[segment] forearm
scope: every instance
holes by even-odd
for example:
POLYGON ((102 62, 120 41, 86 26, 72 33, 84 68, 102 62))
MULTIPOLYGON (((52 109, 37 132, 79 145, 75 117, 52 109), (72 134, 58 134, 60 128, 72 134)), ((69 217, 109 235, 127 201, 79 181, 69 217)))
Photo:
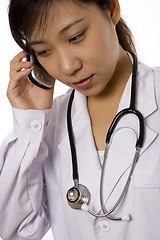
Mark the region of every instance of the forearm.
POLYGON ((43 142, 43 138, 48 120, 48 111, 29 111, 31 112, 14 110, 14 131, 5 141, 2 145, 0 156, 1 167, 0 184, 0 190, 1 194, 0 201, 0 236, 5 239, 24 239, 40 239, 49 226, 47 209, 43 203, 43 194, 45 190, 44 188, 43 181, 42 165, 46 158, 48 153, 46 144, 43 142))

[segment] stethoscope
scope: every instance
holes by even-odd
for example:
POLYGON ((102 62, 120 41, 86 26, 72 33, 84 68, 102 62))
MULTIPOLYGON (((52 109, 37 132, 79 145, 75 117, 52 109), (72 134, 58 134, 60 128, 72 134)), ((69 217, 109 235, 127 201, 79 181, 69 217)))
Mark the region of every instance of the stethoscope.
MULTIPOLYGON (((78 164, 77 160, 76 149, 74 141, 72 124, 71 113, 72 105, 74 97, 75 90, 72 91, 69 99, 67 113, 67 123, 70 146, 72 161, 72 166, 74 186, 69 189, 67 193, 67 200, 70 207, 74 209, 81 209, 86 211, 93 216, 97 218, 107 217, 108 219, 116 221, 121 220, 126 221, 130 221, 132 215, 128 214, 126 216, 116 217, 112 216, 112 214, 120 204, 124 198, 127 192, 130 185, 132 175, 139 157, 140 151, 142 147, 144 138, 144 120, 142 115, 135 107, 136 90, 137 68, 138 67, 137 58, 135 54, 131 53, 133 60, 132 82, 131 85, 131 94, 130 103, 129 107, 122 110, 115 116, 111 124, 107 133, 106 140, 106 145, 104 153, 104 160, 103 162, 100 183, 100 198, 101 210, 99 213, 95 213, 89 209, 89 204, 91 195, 87 187, 79 183, 78 164), (132 163, 130 167, 130 171, 124 187, 121 193, 113 207, 109 210, 106 209, 103 195, 104 183, 104 175, 106 167, 106 161, 108 154, 110 142, 111 137, 118 123, 122 117, 127 114, 134 114, 138 118, 139 124, 139 136, 136 143, 135 148, 135 154, 132 163)), ((122 176, 121 175, 117 182, 112 191, 113 191, 122 176)), ((111 191, 110 195, 113 193, 111 191)))

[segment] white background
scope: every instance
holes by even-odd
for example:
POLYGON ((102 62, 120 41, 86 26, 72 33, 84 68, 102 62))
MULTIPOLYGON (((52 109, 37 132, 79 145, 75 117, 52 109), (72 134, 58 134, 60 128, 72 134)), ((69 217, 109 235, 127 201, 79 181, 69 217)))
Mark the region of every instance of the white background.
MULTIPOLYGON (((160 13, 159 15, 160 5, 159 0, 120 0, 122 16, 125 19, 132 31, 134 36, 138 54, 140 60, 147 64, 151 66, 160 66, 160 13)), ((4 137, 12 128, 12 119, 11 108, 9 103, 6 97, 6 93, 7 85, 9 78, 9 63, 12 58, 20 49, 13 40, 10 33, 8 25, 7 10, 8 0, 0 0, 0 21, 1 25, 0 32, 0 88, 0 141, 1 143, 4 137)), ((57 83, 56 87, 55 96, 61 94, 67 90, 66 86, 57 83)), ((50 230, 44 239, 45 240, 53 240, 52 235, 50 230)))

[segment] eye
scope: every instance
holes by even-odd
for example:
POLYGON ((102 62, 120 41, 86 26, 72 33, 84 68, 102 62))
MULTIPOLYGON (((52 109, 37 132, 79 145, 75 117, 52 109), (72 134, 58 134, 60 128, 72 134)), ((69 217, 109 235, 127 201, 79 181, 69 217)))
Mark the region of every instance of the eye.
POLYGON ((41 56, 46 57, 50 54, 51 51, 49 50, 43 50, 41 51, 35 51, 35 53, 37 57, 41 56))
POLYGON ((83 40, 84 38, 85 31, 82 32, 78 34, 77 34, 69 39, 69 42, 71 43, 74 42, 72 43, 77 43, 83 40))

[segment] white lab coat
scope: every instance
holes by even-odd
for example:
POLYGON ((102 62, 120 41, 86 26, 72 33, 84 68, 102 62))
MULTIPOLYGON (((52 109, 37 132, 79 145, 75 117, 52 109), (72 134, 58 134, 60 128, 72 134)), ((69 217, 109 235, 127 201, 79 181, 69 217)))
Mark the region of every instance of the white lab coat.
MULTIPOLYGON (((5 140, 2 145, 0 155, 0 236, 5 240, 40 240, 51 225, 56 240, 160 240, 160 234, 160 119, 160 68, 152 69, 140 63, 138 66, 137 89, 137 98, 136 107, 143 114, 145 122, 145 138, 143 147, 136 168, 132 177, 129 189, 125 198, 113 214, 115 216, 122 216, 131 215, 131 221, 110 221, 105 218, 97 219, 82 210, 73 210, 67 205, 66 194, 68 189, 73 186, 71 158, 67 129, 66 116, 68 99, 70 95, 70 91, 63 96, 57 98, 54 102, 52 110, 41 111, 23 110, 13 109, 14 123, 14 130, 5 140)), ((91 194, 90 209, 98 213, 100 209, 99 196, 99 188, 101 169, 96 148, 94 143, 89 116, 87 110, 86 98, 81 94, 76 91, 72 109, 72 120, 76 146, 78 162, 80 183, 85 185, 90 190, 91 194)), ((106 209, 111 209, 122 191, 130 169, 129 167, 132 163, 135 151, 135 145, 139 131, 138 119, 133 115, 129 114, 122 118, 115 130, 112 138, 106 169, 104 195, 106 200, 120 176, 121 178, 115 189, 106 204, 106 209)), ((127 84, 120 102, 118 111, 129 106, 131 83, 131 76, 127 84)))

